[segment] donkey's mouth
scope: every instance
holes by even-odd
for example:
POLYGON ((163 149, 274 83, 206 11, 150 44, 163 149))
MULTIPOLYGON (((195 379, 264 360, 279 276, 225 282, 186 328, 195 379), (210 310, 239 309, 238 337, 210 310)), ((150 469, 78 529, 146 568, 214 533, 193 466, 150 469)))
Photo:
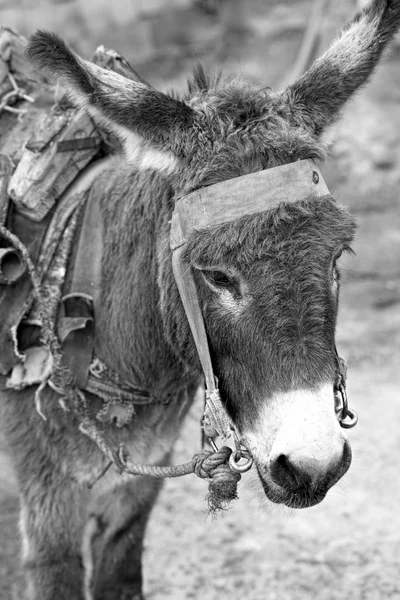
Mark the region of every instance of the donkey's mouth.
POLYGON ((300 485, 294 489, 286 489, 272 481, 269 476, 262 476, 262 469, 257 468, 258 474, 264 490, 265 494, 270 501, 279 504, 283 504, 288 507, 298 509, 312 507, 319 503, 326 497, 327 493, 332 486, 336 484, 348 469, 351 462, 351 451, 346 452, 346 458, 341 467, 337 472, 326 477, 319 485, 315 483, 310 485, 300 485))
POLYGON ((306 488, 300 488, 296 491, 290 492, 282 490, 280 491, 275 491, 268 487, 266 483, 262 481, 265 494, 270 501, 279 504, 283 504, 288 507, 297 509, 308 508, 319 504, 326 496, 328 490, 321 490, 311 491, 306 488))
POLYGON ((308 508, 316 505, 322 501, 326 496, 328 490, 324 485, 324 488, 313 490, 305 486, 301 486, 297 490, 289 491, 279 488, 273 484, 270 486, 261 476, 260 478, 265 494, 270 501, 279 504, 283 504, 288 507, 297 509, 308 508))

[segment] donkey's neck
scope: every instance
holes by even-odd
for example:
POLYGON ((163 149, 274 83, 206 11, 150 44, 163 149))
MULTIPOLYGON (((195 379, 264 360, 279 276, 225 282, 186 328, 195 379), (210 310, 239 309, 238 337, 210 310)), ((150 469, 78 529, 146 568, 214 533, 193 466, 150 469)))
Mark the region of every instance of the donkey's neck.
POLYGON ((182 383, 184 369, 165 337, 160 312, 160 298, 157 280, 159 275, 159 247, 166 248, 165 239, 169 234, 169 224, 173 206, 171 185, 163 176, 151 171, 139 173, 126 166, 113 161, 110 168, 95 185, 101 198, 104 232, 101 305, 96 324, 96 351, 100 358, 127 380, 160 395, 174 392, 182 383))

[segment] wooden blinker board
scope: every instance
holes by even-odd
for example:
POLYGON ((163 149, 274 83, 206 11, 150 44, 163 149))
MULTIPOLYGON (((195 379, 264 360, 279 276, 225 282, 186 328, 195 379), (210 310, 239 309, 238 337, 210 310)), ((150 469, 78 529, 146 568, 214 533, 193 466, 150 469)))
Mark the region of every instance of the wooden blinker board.
POLYGON ((177 201, 172 219, 171 230, 171 250, 176 249, 185 243, 192 232, 207 229, 212 226, 233 221, 245 216, 259 213, 275 207, 282 203, 290 203, 309 198, 329 196, 329 191, 318 167, 312 160, 307 159, 232 179, 195 191, 177 201))

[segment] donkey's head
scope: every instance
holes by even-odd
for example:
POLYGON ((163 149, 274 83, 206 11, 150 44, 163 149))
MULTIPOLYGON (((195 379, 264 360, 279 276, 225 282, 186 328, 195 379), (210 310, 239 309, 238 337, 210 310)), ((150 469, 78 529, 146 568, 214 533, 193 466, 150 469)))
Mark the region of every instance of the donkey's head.
MULTIPOLYGON (((349 249, 355 229, 353 218, 328 195, 323 199, 309 196, 289 205, 284 203, 268 211, 191 235, 184 253, 194 272, 214 364, 224 402, 239 433, 253 455, 268 498, 297 508, 317 503, 349 467, 351 456, 349 445, 337 419, 334 390, 337 365, 334 342, 340 279, 337 261, 342 252, 349 249)), ((177 196, 227 179, 303 159, 324 157, 320 134, 337 119, 342 106, 371 73, 388 41, 392 38, 400 23, 400 1, 377 0, 353 20, 321 59, 285 92, 277 94, 239 82, 210 81, 199 68, 189 86, 189 95, 182 100, 155 91, 139 77, 130 80, 81 59, 52 34, 37 33, 29 45, 29 55, 59 79, 76 103, 121 140, 127 159, 141 169, 152 169, 163 173, 177 196)), ((196 364, 196 353, 172 276, 170 254, 160 262, 161 299, 167 336, 187 363, 196 364)))

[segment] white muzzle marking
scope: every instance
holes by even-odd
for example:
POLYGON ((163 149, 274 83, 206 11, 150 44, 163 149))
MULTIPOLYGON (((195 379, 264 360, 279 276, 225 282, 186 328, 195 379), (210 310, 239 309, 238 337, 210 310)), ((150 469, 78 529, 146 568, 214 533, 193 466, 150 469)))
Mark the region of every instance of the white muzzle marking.
POLYGON ((312 478, 325 475, 334 467, 340 463, 343 453, 346 436, 335 415, 333 387, 331 383, 326 385, 317 390, 301 390, 278 394, 274 396, 266 403, 255 427, 251 432, 243 432, 244 443, 251 452, 258 466, 267 477, 271 465, 280 457, 284 457, 302 470, 308 472, 312 478))

